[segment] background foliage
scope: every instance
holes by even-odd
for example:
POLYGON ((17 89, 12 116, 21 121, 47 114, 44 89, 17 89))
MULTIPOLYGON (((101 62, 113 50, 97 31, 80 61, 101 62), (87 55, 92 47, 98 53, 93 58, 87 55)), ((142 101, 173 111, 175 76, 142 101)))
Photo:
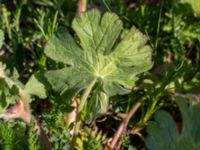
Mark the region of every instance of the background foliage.
MULTIPOLYGON (((144 34, 145 34, 148 40, 147 44, 151 45, 153 65, 150 71, 142 74, 138 77, 139 79, 131 89, 131 92, 125 95, 120 95, 119 91, 115 94, 109 96, 108 110, 100 113, 92 122, 88 116, 93 116, 95 112, 91 114, 92 106, 89 102, 86 104, 88 109, 83 109, 82 122, 77 140, 76 149, 95 149, 100 150, 104 148, 113 138, 124 117, 138 101, 142 100, 141 106, 129 122, 127 127, 121 138, 115 148, 121 147, 121 149, 160 149, 154 146, 154 142, 151 137, 155 135, 159 135, 155 140, 160 140, 159 136, 171 136, 171 133, 165 131, 169 128, 177 133, 175 139, 180 139, 180 143, 189 137, 195 143, 194 148, 198 143, 199 137, 194 135, 193 130, 186 131, 186 127, 195 129, 199 128, 196 112, 199 112, 200 68, 200 0, 126 0, 90 0, 88 2, 87 9, 98 9, 101 13, 110 12, 114 12, 122 20, 124 29, 121 35, 122 39, 133 25, 144 34), (181 114, 176 103, 177 96, 180 96, 185 106, 185 111, 182 110, 179 103, 181 114), (168 122, 167 126, 163 126, 164 121, 168 122), (185 125, 190 123, 192 127, 185 125), (161 126, 158 130, 157 126, 161 126), (173 118, 168 113, 172 114, 173 118)), ((0 0, 0 59, 1 63, 0 68, 0 113, 2 117, 6 111, 20 99, 18 88, 23 88, 29 99, 29 103, 31 108, 31 112, 40 123, 44 130, 51 144, 52 148, 56 150, 70 148, 71 132, 74 124, 69 123, 69 114, 75 107, 71 105, 71 101, 66 99, 70 97, 69 93, 65 91, 61 92, 55 91, 44 75, 49 70, 59 70, 70 65, 62 62, 55 62, 49 58, 45 49, 48 43, 61 27, 65 28, 78 42, 78 38, 74 33, 71 26, 75 28, 76 23, 72 23, 73 19, 77 14, 77 10, 78 0, 0 0), (9 83, 14 81, 14 85, 9 83)), ((12 120, 7 122, 3 118, 0 123, 0 148, 8 150, 13 149, 42 149, 34 122, 29 125, 27 125, 20 120, 12 120)), ((78 100, 82 93, 81 91, 77 96, 78 100)), ((80 67, 80 63, 76 60, 77 66, 80 67)))

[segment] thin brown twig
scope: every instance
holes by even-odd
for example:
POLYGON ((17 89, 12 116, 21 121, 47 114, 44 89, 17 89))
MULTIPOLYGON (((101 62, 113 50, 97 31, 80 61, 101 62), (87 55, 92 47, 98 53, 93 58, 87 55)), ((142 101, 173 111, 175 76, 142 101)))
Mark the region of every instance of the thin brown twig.
POLYGON ((29 107, 28 99, 25 93, 22 89, 19 89, 19 94, 21 98, 22 103, 23 101, 24 108, 26 112, 30 113, 30 105, 29 107))
POLYGON ((114 137, 110 145, 109 146, 110 149, 114 149, 116 145, 116 144, 119 140, 121 137, 121 136, 125 131, 131 118, 139 108, 141 105, 141 101, 138 101, 132 108, 129 113, 128 112, 125 118, 124 118, 115 135, 114 136, 114 137))
POLYGON ((89 0, 79 0, 78 5, 78 15, 79 15, 87 10, 87 1, 89 0))

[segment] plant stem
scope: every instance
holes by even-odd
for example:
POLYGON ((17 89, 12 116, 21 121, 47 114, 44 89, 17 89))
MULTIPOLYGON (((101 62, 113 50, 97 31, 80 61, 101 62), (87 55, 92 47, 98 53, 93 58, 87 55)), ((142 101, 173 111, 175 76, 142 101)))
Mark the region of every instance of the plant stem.
POLYGON ((156 51, 158 47, 158 38, 160 30, 161 20, 162 15, 161 17, 162 13, 162 12, 164 1, 161 1, 160 12, 159 13, 158 22, 156 34, 155 48, 156 51))
POLYGON ((97 80, 96 78, 95 78, 86 89, 83 94, 81 98, 81 101, 79 106, 78 107, 76 118, 75 125, 73 130, 74 130, 71 144, 70 149, 70 150, 74 150, 75 148, 76 138, 77 138, 80 125, 81 121, 80 123, 81 119, 81 113, 83 109, 87 99, 89 96, 92 90, 92 89, 94 86, 97 80))
POLYGON ((87 10, 87 1, 89 0, 79 0, 78 7, 78 15, 79 15, 87 10))
POLYGON ((159 100, 155 100, 152 104, 151 106, 147 111, 147 112, 144 117, 136 126, 136 127, 133 128, 130 133, 133 135, 138 134, 139 134, 140 131, 144 128, 154 112, 156 111, 155 107, 158 101, 159 100))
POLYGON ((91 91, 95 84, 97 80, 96 77, 90 84, 87 88, 83 94, 81 98, 81 100, 80 104, 78 108, 78 112, 81 112, 89 95, 91 92, 91 91))
POLYGON ((22 89, 19 89, 19 94, 21 98, 22 103, 23 101, 25 111, 29 113, 30 113, 30 109, 27 97, 26 95, 22 89))
POLYGON ((123 133, 126 129, 131 118, 135 113, 141 105, 141 101, 138 101, 132 108, 130 111, 123 120, 121 124, 118 129, 118 130, 114 136, 114 137, 110 145, 110 148, 113 149, 115 149, 113 148, 117 145, 116 144, 119 140, 123 133))

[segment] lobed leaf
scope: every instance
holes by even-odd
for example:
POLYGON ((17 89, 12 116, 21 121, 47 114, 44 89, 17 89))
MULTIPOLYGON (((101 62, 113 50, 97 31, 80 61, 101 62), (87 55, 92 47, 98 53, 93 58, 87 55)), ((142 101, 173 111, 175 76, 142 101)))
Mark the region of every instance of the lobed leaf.
POLYGON ((60 30, 49 39, 47 46, 45 50, 45 54, 56 62, 61 62, 67 66, 58 70, 48 71, 45 76, 55 91, 63 93, 69 91, 69 95, 75 96, 80 91, 87 87, 92 81, 96 79, 99 86, 95 86, 102 90, 95 89, 94 96, 91 98, 99 102, 95 103, 101 105, 107 103, 104 98, 108 99, 111 96, 118 94, 125 94, 130 92, 134 84, 137 79, 137 75, 150 69, 152 65, 151 58, 151 48, 145 44, 147 44, 147 39, 143 34, 134 27, 129 32, 124 38, 123 40, 119 41, 120 34, 123 29, 121 19, 113 13, 105 13, 102 17, 100 12, 96 10, 91 10, 74 19, 72 23, 72 28, 75 32, 75 37, 64 28, 60 28, 60 30), (72 91, 73 88, 76 91, 72 91))

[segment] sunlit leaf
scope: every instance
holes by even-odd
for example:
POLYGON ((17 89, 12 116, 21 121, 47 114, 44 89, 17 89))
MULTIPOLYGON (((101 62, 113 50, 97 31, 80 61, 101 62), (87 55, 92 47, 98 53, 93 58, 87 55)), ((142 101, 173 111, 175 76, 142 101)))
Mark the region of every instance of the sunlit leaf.
POLYGON ((38 97, 43 99, 47 97, 46 92, 45 86, 41 81, 40 74, 35 74, 34 76, 33 74, 25 86, 24 92, 25 92, 30 95, 38 96, 38 97))
POLYGON ((71 89, 75 90, 74 94, 70 94, 73 96, 85 88, 86 88, 94 79, 99 86, 95 86, 102 90, 95 90, 94 94, 91 98, 100 101, 95 104, 102 105, 102 108, 105 108, 104 104, 107 104, 104 98, 108 99, 111 96, 118 94, 122 95, 130 92, 137 79, 137 75, 150 69, 152 65, 151 58, 151 48, 146 45, 147 39, 141 32, 134 27, 125 35, 123 39, 119 41, 119 36, 123 29, 122 22, 114 13, 106 13, 102 16, 100 12, 96 10, 92 10, 82 14, 81 16, 75 18, 72 23, 72 28, 75 32, 75 38, 68 32, 66 28, 60 28, 60 30, 49 39, 45 52, 46 55, 55 61, 65 64, 67 67, 56 70, 48 71, 45 76, 55 91, 60 92, 72 91, 71 89))

